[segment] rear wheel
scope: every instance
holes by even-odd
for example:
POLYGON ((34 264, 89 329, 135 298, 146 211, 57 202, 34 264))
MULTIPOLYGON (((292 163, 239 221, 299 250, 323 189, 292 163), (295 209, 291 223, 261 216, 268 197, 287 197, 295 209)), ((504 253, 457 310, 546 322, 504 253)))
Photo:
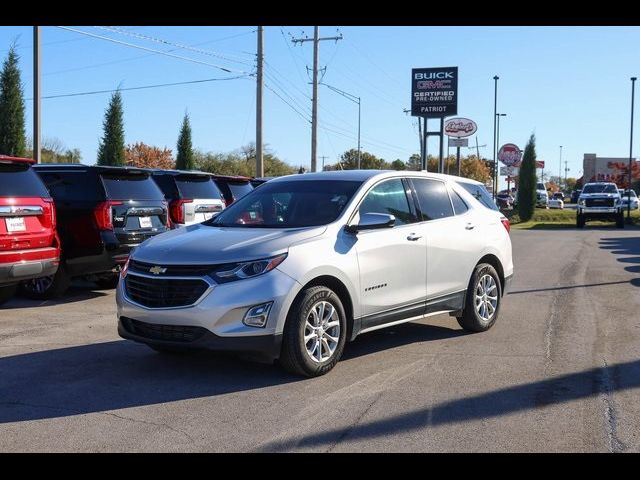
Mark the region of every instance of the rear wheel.
POLYGON ((10 285, 8 286, 0 286, 0 305, 1 305, 11 299, 14 295, 16 291, 17 287, 16 285, 10 285))
POLYGON ((341 357, 345 345, 347 328, 345 311, 339 297, 330 289, 324 286, 314 286, 304 290, 293 303, 288 315, 283 334, 283 342, 281 355, 279 361, 285 369, 295 374, 311 377, 323 375, 332 369, 341 357))
POLYGON ((71 280, 65 269, 61 264, 54 275, 34 279, 23 282, 20 287, 21 294, 28 298, 39 300, 43 300, 55 298, 62 296, 70 286, 71 280))
POLYGON ((465 306, 461 316, 457 318, 458 322, 463 329, 474 332, 481 332, 489 330, 498 318, 501 300, 501 286, 499 277, 494 267, 489 264, 484 263, 478 265, 475 269, 470 281, 466 295, 465 306))

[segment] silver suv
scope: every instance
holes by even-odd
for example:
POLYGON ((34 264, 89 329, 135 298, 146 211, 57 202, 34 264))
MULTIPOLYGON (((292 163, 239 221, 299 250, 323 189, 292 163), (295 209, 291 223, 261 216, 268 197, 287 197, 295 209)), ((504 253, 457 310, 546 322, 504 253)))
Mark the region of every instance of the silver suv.
POLYGON ((278 361, 289 371, 306 376, 322 375, 333 368, 341 356, 346 343, 363 333, 445 312, 456 317, 463 329, 476 332, 486 331, 497 321, 501 300, 514 273, 508 219, 479 202, 455 177, 422 172, 383 172, 370 170, 327 172, 280 177, 261 186, 207 222, 171 231, 144 242, 134 251, 122 272, 117 291, 118 332, 122 337, 141 342, 160 352, 180 352, 196 349, 229 350, 278 361))

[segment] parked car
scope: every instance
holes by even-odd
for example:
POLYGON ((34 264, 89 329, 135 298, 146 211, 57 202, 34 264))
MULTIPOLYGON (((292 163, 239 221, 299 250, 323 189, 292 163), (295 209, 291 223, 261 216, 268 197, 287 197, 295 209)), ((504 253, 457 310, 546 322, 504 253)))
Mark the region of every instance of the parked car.
POLYGON ((616 221, 616 228, 624 228, 624 215, 622 205, 622 199, 615 183, 607 182, 594 182, 584 185, 578 201, 577 210, 576 224, 578 228, 583 228, 586 222, 591 220, 610 221, 616 221))
POLYGON ((59 266, 60 245, 56 230, 56 210, 52 199, 45 186, 31 166, 35 160, 0 155, 0 305, 12 297, 19 282, 46 275, 54 275, 59 266))
POLYGON ((572 192, 570 202, 573 203, 577 203, 581 192, 581 189, 577 189, 572 192))
POLYGON ((639 203, 638 197, 636 193, 633 189, 629 190, 630 189, 618 189, 622 200, 623 210, 627 210, 629 204, 630 202, 630 210, 636 210, 640 208, 639 203))
POLYGON ((500 209, 512 209, 514 200, 509 191, 500 191, 496 196, 496 203, 500 209))
POLYGON ((558 209, 564 209, 564 195, 560 192, 555 192, 548 202, 548 206, 549 208, 558 209))
POLYGON ((549 208, 549 198, 548 193, 543 182, 537 182, 536 189, 536 206, 538 207, 549 208))
POLYGON ((475 332, 486 331, 494 325, 499 314, 501 301, 514 273, 508 220, 493 208, 488 208, 461 185, 477 182, 426 172, 382 172, 371 169, 314 173, 277 178, 257 188, 211 220, 185 229, 178 229, 148 240, 134 251, 122 272, 117 291, 118 332, 122 337, 143 343, 163 353, 204 349, 241 351, 271 360, 277 358, 288 371, 307 376, 321 375, 332 369, 341 356, 346 343, 363 333, 444 312, 456 317, 463 329, 475 332))
POLYGON ((227 207, 253 190, 253 188, 250 177, 236 176, 212 175, 213 180, 223 195, 223 200, 226 207, 227 207))
POLYGON ((207 173, 190 171, 168 170, 153 170, 152 177, 163 193, 168 202, 170 219, 172 228, 177 228, 202 222, 209 219, 224 209, 222 195, 215 183, 211 181, 211 175, 207 173))
POLYGON ((167 203, 161 191, 151 178, 148 170, 126 167, 89 166, 78 164, 41 164, 33 167, 48 188, 55 202, 58 216, 57 226, 62 248, 60 266, 55 274, 28 281, 22 284, 23 293, 30 298, 44 299, 62 295, 67 289, 73 277, 88 276, 104 288, 114 287, 118 280, 117 271, 126 261, 132 248, 149 238, 168 230, 168 216, 167 203))

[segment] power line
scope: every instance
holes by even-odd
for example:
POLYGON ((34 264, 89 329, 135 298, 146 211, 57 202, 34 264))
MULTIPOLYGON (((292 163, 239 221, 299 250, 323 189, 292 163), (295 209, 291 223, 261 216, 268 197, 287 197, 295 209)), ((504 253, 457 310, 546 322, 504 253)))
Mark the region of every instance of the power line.
POLYGON ((298 114, 301 118, 303 118, 306 122, 311 123, 311 120, 308 118, 295 107, 292 105, 286 100, 277 92, 267 84, 265 82, 264 86, 271 91, 282 101, 298 114))
POLYGON ((187 57, 176 55, 170 53, 141 46, 99 35, 94 34, 63 26, 56 26, 58 28, 82 34, 87 36, 104 40, 118 44, 147 51, 152 52, 173 58, 175 58, 213 67, 229 73, 235 73, 250 74, 247 72, 228 68, 218 65, 202 61, 187 57))
MULTIPOLYGON (((296 71, 302 82, 304 84, 305 82, 301 72, 301 70, 290 45, 285 36, 284 31, 282 26, 281 25, 280 30, 282 37, 293 60, 296 68, 296 71)), ((293 38, 291 35, 290 33, 290 37, 293 38)))
MULTIPOLYGON (((235 79, 248 78, 247 74, 238 76, 223 78, 214 78, 179 82, 159 84, 124 88, 105 90, 82 92, 55 95, 43 96, 42 99, 48 99, 70 97, 90 95, 106 93, 112 93, 118 91, 126 91, 147 89, 154 88, 174 86, 219 81, 233 80, 235 79)), ((27 101, 33 100, 33 98, 28 98, 27 101)))
POLYGON ((291 100, 296 106, 298 108, 304 111, 305 114, 310 115, 310 110, 308 106, 301 102, 297 99, 287 92, 286 88, 272 75, 269 72, 265 71, 265 75, 268 79, 272 81, 274 86, 283 94, 291 100))
POLYGON ((152 41, 153 42, 176 47, 179 49, 190 50, 202 54, 222 59, 231 62, 252 66, 251 64, 243 60, 235 60, 213 51, 196 48, 188 45, 171 42, 160 38, 128 31, 113 27, 95 26, 92 28, 100 29, 135 38, 152 41))

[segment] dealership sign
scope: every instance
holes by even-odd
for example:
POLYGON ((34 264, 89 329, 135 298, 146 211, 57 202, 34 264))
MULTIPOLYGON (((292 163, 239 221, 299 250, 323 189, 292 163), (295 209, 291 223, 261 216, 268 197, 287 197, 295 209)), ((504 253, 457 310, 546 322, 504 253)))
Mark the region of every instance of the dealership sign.
POLYGON ((468 147, 468 138, 451 138, 451 136, 448 140, 448 146, 451 147, 468 147))
POLYGON ((412 69, 412 84, 411 89, 412 93, 411 110, 411 115, 432 118, 452 116, 457 114, 457 99, 458 67, 442 67, 440 68, 422 68, 412 69))
POLYGON ((505 166, 512 166, 516 164, 520 161, 522 156, 522 152, 517 145, 509 143, 500 147, 498 154, 498 160, 502 162, 505 166))
POLYGON ((465 118, 457 117, 449 119, 445 122, 444 128, 444 132, 447 136, 452 137, 467 137, 473 135, 477 131, 477 127, 476 123, 472 120, 465 118))
POLYGON ((500 175, 503 176, 507 176, 511 177, 518 176, 519 174, 519 168, 511 166, 504 166, 500 167, 500 175))

